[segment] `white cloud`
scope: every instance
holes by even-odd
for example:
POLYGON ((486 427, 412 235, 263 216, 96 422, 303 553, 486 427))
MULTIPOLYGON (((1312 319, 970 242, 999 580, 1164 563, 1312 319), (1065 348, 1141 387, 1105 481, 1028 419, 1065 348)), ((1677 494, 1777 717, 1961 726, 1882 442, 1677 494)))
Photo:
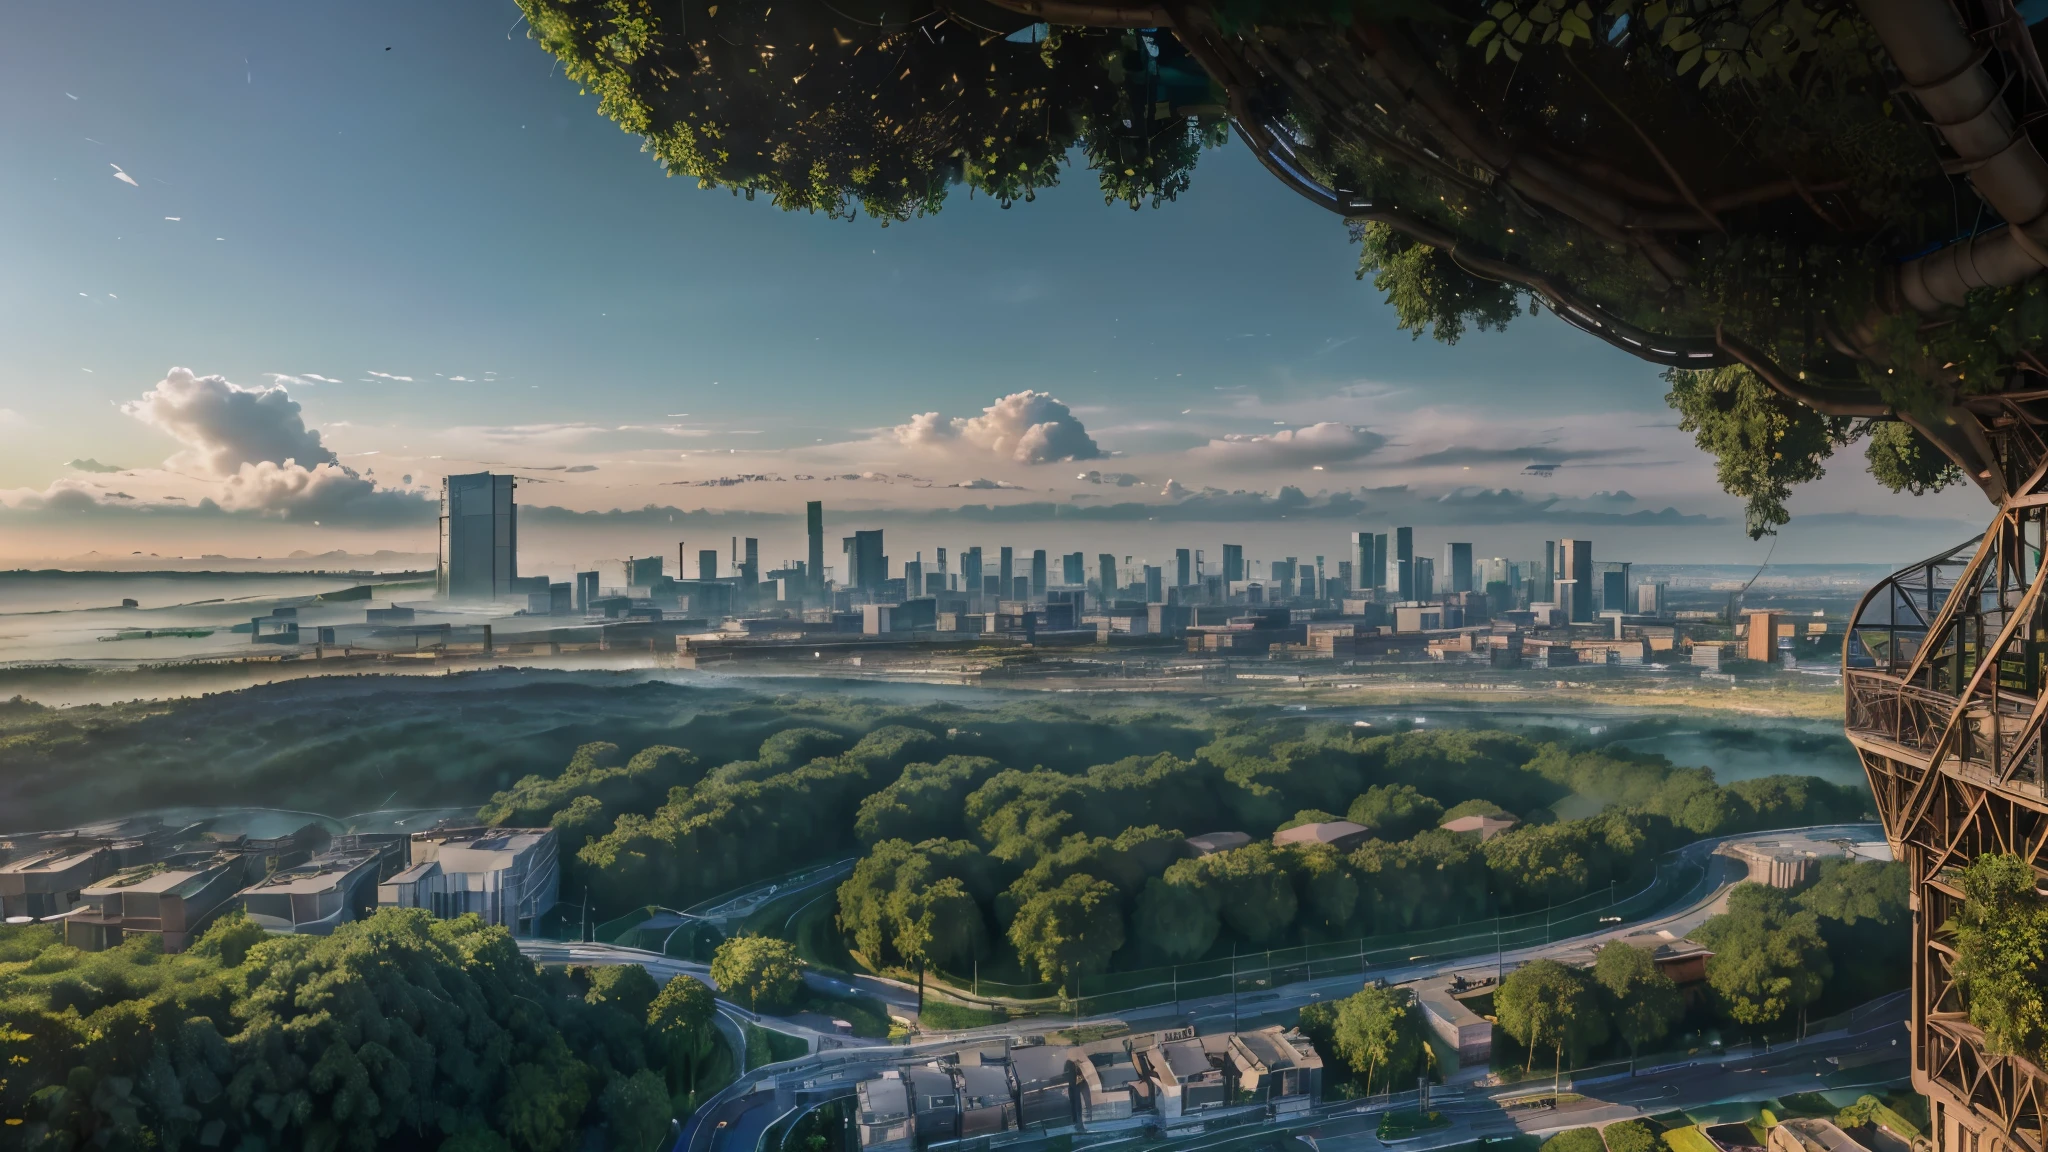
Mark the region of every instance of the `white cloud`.
POLYGON ((1180 499, 1192 494, 1191 490, 1181 484, 1177 479, 1169 478, 1161 490, 1160 495, 1170 499, 1180 499))
POLYGON ((121 467, 102 463, 90 457, 86 458, 75 458, 67 462, 66 467, 82 472, 95 473, 117 473, 126 470, 121 467))
POLYGON ((409 376, 391 374, 379 371, 371 370, 368 375, 391 381, 404 382, 413 382, 413 377, 409 376))
POLYGON ((299 405, 282 386, 252 389, 240 387, 217 375, 199 377, 186 368, 173 367, 150 393, 121 407, 121 411, 167 433, 187 447, 167 463, 174 468, 193 468, 223 479, 235 475, 243 464, 296 462, 307 467, 334 462, 336 457, 322 442, 318 431, 306 428, 299 405))
POLYGON ((1356 462, 1384 446, 1387 438, 1366 428, 1328 421, 1297 429, 1287 429, 1267 434, 1231 434, 1192 451, 1192 455, 1207 463, 1226 468, 1288 468, 1356 462))
MULTIPOLYGON (((399 521, 414 516, 425 500, 420 492, 384 487, 342 465, 316 429, 306 427, 299 405, 282 385, 245 389, 218 375, 202 377, 176 366, 146 395, 121 407, 123 412, 169 434, 185 447, 165 463, 172 473, 211 483, 205 501, 228 512, 274 515, 292 519, 399 521)), ((53 501, 95 498, 62 479, 44 493, 31 495, 29 507, 55 507, 53 501)), ((73 467, 93 462, 75 460, 73 467)))
POLYGON ((914 415, 909 421, 890 430, 889 438, 904 447, 932 450, 974 449, 1012 463, 1033 464, 1097 458, 1104 454, 1066 404, 1046 393, 1027 390, 1002 397, 974 418, 946 418, 935 412, 914 415))
POLYGON ((982 490, 1022 490, 1023 486, 1012 483, 984 478, 977 478, 972 480, 956 482, 945 486, 951 488, 982 490))

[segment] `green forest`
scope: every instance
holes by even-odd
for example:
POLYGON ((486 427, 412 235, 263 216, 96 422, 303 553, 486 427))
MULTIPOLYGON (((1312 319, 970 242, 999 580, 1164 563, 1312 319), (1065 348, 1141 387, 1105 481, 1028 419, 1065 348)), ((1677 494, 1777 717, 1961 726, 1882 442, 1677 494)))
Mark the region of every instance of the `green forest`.
POLYGON ((2 1145, 43 1149, 272 1149, 350 1150, 440 1148, 455 1152, 560 1152, 600 1128, 614 1148, 652 1148, 671 1122, 732 1075, 730 1052, 715 1032, 710 988, 684 975, 662 987, 637 964, 597 969, 539 969, 519 953, 509 933, 470 916, 438 922, 419 909, 387 909, 326 936, 270 936, 238 912, 222 918, 183 954, 163 955, 159 936, 137 936, 109 951, 89 954, 61 944, 54 930, 38 925, 0 927, 0 1115, 7 1117, 2 1145))
POLYGON ((1720 785, 1707 770, 1676 768, 1661 758, 1489 730, 1376 732, 1351 725, 1255 714, 1197 719, 1172 711, 1085 712, 1038 704, 975 713, 875 709, 794 700, 778 702, 784 724, 741 758, 721 759, 673 742, 627 751, 611 741, 582 746, 558 774, 525 776, 480 811, 492 824, 556 826, 574 855, 564 885, 611 911, 647 904, 680 907, 808 863, 856 855, 855 873, 839 888, 837 924, 861 961, 880 971, 940 970, 1062 985, 1089 973, 1446 925, 1543 908, 1595 890, 1644 884, 1664 852, 1704 836, 1863 818, 1868 796, 1812 777, 1774 776, 1720 785), (1326 845, 1273 847, 1271 834, 1293 824, 1340 819, 1365 824, 1372 838, 1346 852, 1326 845), (1512 814, 1520 825, 1490 839, 1441 829, 1443 821, 1475 812, 1512 814), (1222 830, 1247 833, 1249 845, 1197 858, 1185 837, 1222 830))

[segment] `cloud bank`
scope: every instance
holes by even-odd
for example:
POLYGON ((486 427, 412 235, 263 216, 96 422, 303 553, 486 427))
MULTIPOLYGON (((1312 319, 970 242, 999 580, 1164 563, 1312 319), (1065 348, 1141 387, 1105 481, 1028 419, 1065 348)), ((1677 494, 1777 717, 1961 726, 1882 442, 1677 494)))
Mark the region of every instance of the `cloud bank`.
POLYGON ((1194 459, 1216 467, 1236 470, 1279 469, 1355 463, 1376 451, 1386 444, 1386 437, 1367 428, 1326 421, 1296 429, 1284 429, 1268 434, 1229 434, 1189 453, 1194 459))

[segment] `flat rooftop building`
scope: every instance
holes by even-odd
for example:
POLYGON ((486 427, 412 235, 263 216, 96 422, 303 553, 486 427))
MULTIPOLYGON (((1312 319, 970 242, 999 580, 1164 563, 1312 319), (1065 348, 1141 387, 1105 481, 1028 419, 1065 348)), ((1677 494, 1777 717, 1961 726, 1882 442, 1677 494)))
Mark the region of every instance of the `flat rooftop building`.
POLYGON ((82 906, 64 920, 64 943, 90 952, 114 947, 131 935, 160 935, 165 953, 180 952, 196 939, 244 885, 253 856, 238 853, 192 854, 119 872, 82 890, 82 906))
POLYGON ((0 865, 0 919, 33 918, 38 919, 68 912, 80 903, 82 890, 109 872, 114 855, 96 842, 76 842, 68 845, 36 850, 0 865))
POLYGON ((908 1086, 901 1072, 892 1069, 859 1084, 856 1091, 856 1128, 862 1152, 907 1152, 914 1147, 913 1123, 908 1086))
POLYGON ((269 931, 288 934, 328 935, 339 925, 362 917, 377 907, 377 883, 393 870, 389 864, 402 862, 402 854, 369 847, 325 853, 303 864, 281 870, 242 890, 238 900, 253 921, 269 931))
POLYGON ((411 835, 408 844, 408 867, 378 885, 378 905, 425 908, 440 919, 475 913, 491 924, 503 925, 519 936, 531 933, 534 922, 556 904, 559 885, 558 834, 551 828, 441 827, 411 835))

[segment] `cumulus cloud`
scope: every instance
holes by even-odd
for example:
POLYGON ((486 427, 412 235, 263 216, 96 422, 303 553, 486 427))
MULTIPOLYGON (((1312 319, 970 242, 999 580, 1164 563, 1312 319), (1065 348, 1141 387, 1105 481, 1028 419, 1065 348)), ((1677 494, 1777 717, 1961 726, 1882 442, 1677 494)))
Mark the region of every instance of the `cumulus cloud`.
POLYGON ((1356 462, 1383 447, 1387 438, 1364 427, 1326 421, 1296 429, 1284 429, 1268 434, 1230 434, 1193 451, 1197 457, 1216 466, 1243 469, 1304 467, 1356 462))
POLYGON ((1076 478, 1091 484, 1121 487, 1130 487, 1144 483, 1143 478, 1134 474, 1117 472, 1104 472, 1092 470, 1078 474, 1076 478))
POLYGON ((1191 494, 1190 489, 1180 483, 1177 479, 1169 478, 1161 490, 1160 495, 1170 499, 1181 499, 1191 494))
MULTIPOLYGON (((400 522, 417 518, 428 503, 422 492, 385 487, 341 464, 316 429, 307 427, 299 405, 282 385, 246 389, 218 375, 202 377, 185 368, 173 368, 147 394, 121 407, 123 412, 170 435, 185 447, 165 462, 170 471, 210 484, 200 506, 217 512, 271 516, 294 520, 400 522)), ((83 502, 102 506, 108 498, 73 482, 59 481, 42 493, 29 493, 13 502, 18 509, 57 510, 83 502)), ((83 468, 95 461, 72 461, 72 468, 117 471, 110 467, 83 468)))
POLYGON ((1040 464, 1058 461, 1096 459, 1104 454, 1068 406, 1049 394, 1027 390, 1002 397, 976 417, 944 417, 938 412, 916 414, 907 422, 890 430, 889 437, 905 447, 929 449, 972 449, 992 455, 997 459, 1020 464, 1040 464))
POLYGON ((299 405, 284 387, 243 388, 218 375, 199 377, 186 368, 175 367, 143 398, 123 405, 121 411, 167 433, 187 447, 169 462, 173 468, 200 470, 221 480, 234 475, 245 464, 295 462, 306 468, 337 461, 316 430, 306 428, 299 405))
POLYGON ((116 473, 124 471, 122 467, 102 463, 92 458, 76 458, 67 462, 66 467, 78 471, 92 473, 116 473))
POLYGON ((1017 484, 985 478, 976 478, 971 480, 961 481, 946 485, 943 487, 980 490, 1022 490, 1023 486, 1017 484))

